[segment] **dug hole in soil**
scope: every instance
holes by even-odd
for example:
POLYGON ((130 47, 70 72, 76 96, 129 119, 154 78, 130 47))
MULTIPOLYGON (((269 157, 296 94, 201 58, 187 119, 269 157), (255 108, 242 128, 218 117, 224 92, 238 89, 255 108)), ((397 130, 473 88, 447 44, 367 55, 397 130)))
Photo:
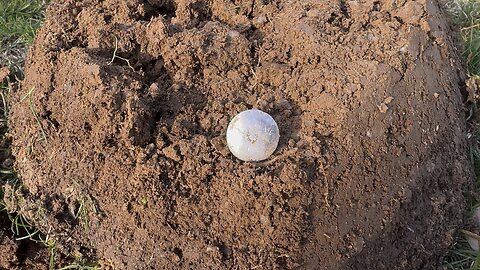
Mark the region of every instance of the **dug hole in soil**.
POLYGON ((462 224, 467 202, 463 194, 469 191, 473 181, 463 99, 465 73, 452 43, 450 29, 437 1, 387 1, 180 0, 71 0, 51 2, 46 21, 30 51, 22 89, 11 96, 10 136, 23 188, 5 194, 7 203, 55 240, 62 253, 92 258, 118 269, 436 269, 453 241, 453 233, 462 224), (271 114, 279 125, 281 137, 278 149, 268 161, 255 163, 241 162, 229 153, 224 136, 229 122, 238 112, 255 107, 271 114))

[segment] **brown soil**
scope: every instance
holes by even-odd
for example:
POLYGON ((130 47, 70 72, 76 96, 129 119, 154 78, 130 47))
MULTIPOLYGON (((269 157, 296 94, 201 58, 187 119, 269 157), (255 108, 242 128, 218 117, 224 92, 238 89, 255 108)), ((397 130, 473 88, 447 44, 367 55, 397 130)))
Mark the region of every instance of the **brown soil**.
POLYGON ((0 82, 3 82, 5 78, 9 75, 10 72, 8 67, 0 67, 0 82))
POLYGON ((231 0, 69 0, 52 2, 46 20, 29 55, 23 89, 12 96, 11 129, 16 166, 25 188, 7 199, 10 205, 58 241, 58 248, 64 252, 92 256, 119 269, 435 269, 452 242, 452 235, 462 222, 466 202, 464 195, 472 181, 463 99, 464 75, 451 41, 449 29, 436 1, 375 1, 255 0, 250 2, 231 0), (261 163, 244 163, 232 157, 225 145, 225 130, 230 119, 241 110, 254 107, 269 112, 279 124, 282 139, 271 160, 261 163))

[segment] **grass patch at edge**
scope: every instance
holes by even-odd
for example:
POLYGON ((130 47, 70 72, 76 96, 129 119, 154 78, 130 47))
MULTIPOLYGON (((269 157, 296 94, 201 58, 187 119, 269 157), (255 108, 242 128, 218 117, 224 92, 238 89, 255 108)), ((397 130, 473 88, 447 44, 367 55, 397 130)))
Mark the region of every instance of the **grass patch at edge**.
POLYGON ((452 15, 454 24, 459 28, 464 47, 463 56, 467 64, 470 75, 475 76, 480 76, 480 0, 452 0, 447 5, 448 12, 452 15))
MULTIPOLYGON (((33 43, 37 29, 41 26, 44 18, 44 12, 49 0, 0 0, 0 67, 5 66, 10 68, 10 76, 3 82, 0 81, 0 90, 3 95, 1 97, 6 97, 12 86, 15 88, 23 77, 23 70, 26 54, 29 46, 33 43)), ((0 170, 0 214, 5 214, 11 222, 11 228, 12 232, 18 241, 31 241, 42 244, 49 252, 49 258, 46 259, 49 269, 55 269, 56 250, 57 249, 55 240, 49 238, 48 234, 43 234, 32 225, 22 216, 14 212, 10 212, 3 200, 4 186, 9 183, 15 186, 20 185, 20 181, 12 168, 5 168, 0 170)), ((77 258, 73 256, 75 262, 59 269, 95 270, 100 269, 97 263, 92 263, 82 258, 77 258)), ((0 124, 7 122, 7 117, 8 113, 5 102, 0 102, 0 124)), ((5 151, 0 157, 7 158, 10 154, 10 149, 5 145, 0 151, 5 151)), ((0 125, 0 138, 4 137, 7 130, 6 125, 0 125)))
MULTIPOLYGON (((474 77, 480 76, 480 0, 452 0, 447 3, 447 10, 451 15, 455 26, 459 29, 461 38, 463 43, 463 51, 462 55, 467 66, 468 70, 469 76, 474 77)), ((445 259, 445 267, 454 270, 480 270, 480 252, 473 250, 470 246, 463 234, 459 234, 454 245, 445 259)), ((476 188, 480 190, 480 128, 476 127, 473 135, 477 142, 472 147, 472 156, 476 178, 476 188)), ((478 203, 469 210, 471 216, 474 209, 480 206, 478 203)))
POLYGON ((36 30, 40 27, 44 17, 44 11, 49 0, 0 0, 0 66, 9 66, 13 76, 17 76, 19 78, 23 78, 23 66, 28 46, 31 45, 35 37, 36 30))

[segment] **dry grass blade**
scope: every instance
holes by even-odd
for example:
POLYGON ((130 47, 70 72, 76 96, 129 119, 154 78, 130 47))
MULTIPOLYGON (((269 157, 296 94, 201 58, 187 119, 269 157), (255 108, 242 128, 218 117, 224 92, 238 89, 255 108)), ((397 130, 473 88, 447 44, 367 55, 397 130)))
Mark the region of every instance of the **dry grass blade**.
POLYGON ((45 144, 48 144, 48 140, 46 134, 46 133, 40 120, 37 113, 36 113, 32 100, 32 95, 35 88, 36 87, 32 87, 32 88, 21 100, 22 102, 26 99, 28 98, 29 106, 30 109, 39 127, 39 129, 42 135, 45 144))

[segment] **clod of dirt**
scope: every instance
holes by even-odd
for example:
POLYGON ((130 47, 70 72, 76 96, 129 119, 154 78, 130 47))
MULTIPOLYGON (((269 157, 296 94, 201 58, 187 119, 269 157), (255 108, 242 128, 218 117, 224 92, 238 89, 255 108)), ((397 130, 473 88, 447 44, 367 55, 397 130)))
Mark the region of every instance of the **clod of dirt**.
POLYGON ((475 210, 474 208, 473 214, 471 218, 471 222, 474 229, 474 233, 470 232, 467 236, 466 234, 465 236, 471 248, 475 251, 479 251, 480 249, 480 242, 477 236, 478 234, 478 230, 480 227, 480 209, 478 206, 475 210))
POLYGON ((465 76, 450 39, 450 30, 436 1, 312 1, 277 1, 185 0, 153 1, 131 0, 52 1, 47 18, 29 54, 22 90, 12 96, 11 129, 16 165, 25 187, 18 209, 43 231, 51 234, 62 251, 87 253, 122 269, 435 269, 452 242, 452 234, 462 221, 466 193, 472 182, 462 94, 465 76), (225 133, 229 120, 240 111, 256 107, 275 117, 282 134, 273 162, 258 165, 240 162, 226 151, 225 133), (22 99, 32 89, 31 98, 22 99))
POLYGON ((468 93, 468 101, 473 102, 475 102, 479 100, 480 98, 480 78, 478 77, 471 77, 466 81, 466 85, 468 93))
POLYGON ((8 67, 0 67, 0 82, 4 82, 3 81, 10 73, 10 71, 8 67))

